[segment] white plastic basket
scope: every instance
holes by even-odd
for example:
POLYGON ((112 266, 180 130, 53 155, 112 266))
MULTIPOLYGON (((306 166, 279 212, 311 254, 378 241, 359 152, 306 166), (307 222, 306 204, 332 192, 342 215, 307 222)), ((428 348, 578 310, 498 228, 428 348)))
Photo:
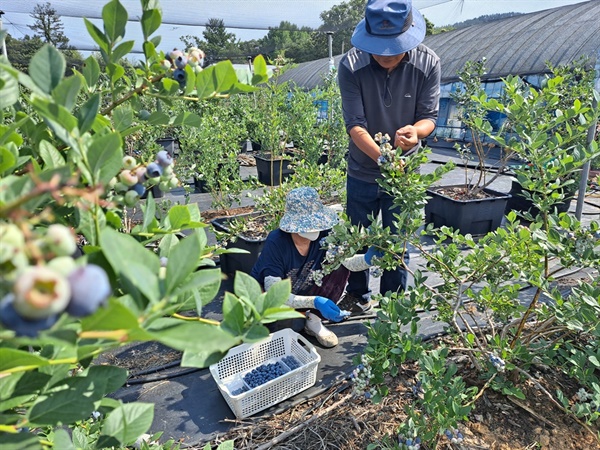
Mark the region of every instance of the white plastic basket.
POLYGON ((270 335, 266 340, 253 344, 243 344, 231 349, 221 361, 210 366, 210 372, 216 382, 221 393, 236 417, 241 419, 252 415, 291 397, 315 384, 318 365, 321 359, 315 348, 302 336, 290 329, 284 329, 270 335), (259 366, 277 362, 285 363, 281 360, 287 356, 293 356, 300 365, 296 368, 280 376, 254 388, 250 388, 243 379, 246 374, 259 366), (231 394, 240 388, 249 389, 236 395, 231 394))

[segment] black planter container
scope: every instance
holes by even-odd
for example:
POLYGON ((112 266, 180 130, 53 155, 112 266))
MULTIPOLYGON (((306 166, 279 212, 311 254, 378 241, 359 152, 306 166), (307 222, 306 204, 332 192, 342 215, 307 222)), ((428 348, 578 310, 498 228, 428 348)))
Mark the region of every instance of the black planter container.
MULTIPOLYGON (((522 186, 515 180, 513 179, 510 192, 511 196, 507 203, 505 212, 506 214, 511 211, 525 212, 529 211, 534 217, 538 215, 539 211, 530 200, 522 196, 523 190, 522 186)), ((567 212, 569 208, 573 197, 568 197, 562 202, 555 205, 558 213, 567 212)))
POLYGON ((258 155, 255 156, 258 179, 260 182, 266 185, 275 186, 279 185, 281 181, 286 179, 290 175, 294 173, 294 170, 287 167, 291 164, 291 160, 287 159, 272 159, 270 154, 258 155))
MULTIPOLYGON (((432 223, 437 228, 445 225, 461 232, 461 234, 482 235, 497 229, 501 224, 507 202, 511 195, 501 193, 488 189, 483 190, 492 197, 472 200, 458 200, 442 195, 432 188, 426 191, 430 197, 425 207, 425 220, 427 224, 432 223)), ((447 188, 461 187, 461 185, 443 186, 447 188)))
MULTIPOLYGON (((220 255, 220 264, 222 272, 228 274, 235 274, 236 271, 244 272, 249 274, 257 260, 264 246, 266 238, 249 238, 242 236, 237 236, 236 243, 228 242, 226 249, 232 248, 245 250, 249 253, 232 253, 220 255)), ((214 218, 211 223, 215 230, 229 233, 228 222, 234 218, 243 216, 214 218)))
POLYGON ((165 195, 163 191, 159 189, 158 185, 154 185, 148 190, 147 188, 140 198, 142 199, 146 199, 149 191, 151 191, 154 199, 161 198, 165 195))
POLYGON ((207 193, 209 192, 206 181, 203 179, 199 179, 194 177, 194 184, 193 182, 194 188, 194 192, 197 193, 207 193))
POLYGON ((164 138, 160 138, 156 140, 156 143, 160 144, 168 153, 171 157, 179 156, 180 144, 178 139, 171 137, 166 137, 164 138))

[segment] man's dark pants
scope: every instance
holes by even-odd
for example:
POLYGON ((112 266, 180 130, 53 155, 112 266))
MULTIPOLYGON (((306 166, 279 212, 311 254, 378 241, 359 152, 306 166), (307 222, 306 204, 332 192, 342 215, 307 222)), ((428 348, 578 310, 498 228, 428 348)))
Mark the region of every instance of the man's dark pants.
MULTIPOLYGON (((352 224, 368 227, 371 223, 367 216, 372 215, 376 220, 380 211, 381 213, 383 227, 390 227, 391 233, 396 233, 397 229, 394 225, 394 213, 399 213, 399 207, 393 208, 393 199, 376 183, 370 183, 347 176, 347 203, 346 212, 352 224)), ((384 293, 388 291, 396 292, 405 290, 406 286, 407 274, 403 268, 398 268, 392 271, 385 271, 381 279, 380 292, 384 293)), ((355 297, 360 298, 366 294, 370 293, 369 286, 369 270, 350 273, 346 292, 355 297)), ((404 256, 405 263, 408 264, 409 256, 408 250, 404 256)))

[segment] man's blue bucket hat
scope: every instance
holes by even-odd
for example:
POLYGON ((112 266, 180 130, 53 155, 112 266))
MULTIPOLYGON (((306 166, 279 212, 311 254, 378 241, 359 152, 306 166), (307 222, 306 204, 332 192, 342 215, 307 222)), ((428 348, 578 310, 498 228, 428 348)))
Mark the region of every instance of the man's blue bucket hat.
POLYGON ((398 1, 388 0, 369 0, 366 7, 365 17, 356 27, 351 40, 352 45, 358 49, 371 54, 382 56, 395 56, 417 47, 424 39, 426 32, 426 25, 423 16, 413 7, 411 0, 398 1))

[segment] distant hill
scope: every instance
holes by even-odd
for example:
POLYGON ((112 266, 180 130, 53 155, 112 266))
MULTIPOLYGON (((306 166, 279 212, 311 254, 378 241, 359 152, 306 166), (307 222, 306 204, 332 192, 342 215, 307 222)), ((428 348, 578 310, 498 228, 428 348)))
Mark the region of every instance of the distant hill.
POLYGON ((502 13, 486 15, 479 16, 479 17, 450 25, 438 28, 449 29, 458 29, 480 24, 483 24, 511 17, 522 15, 522 13, 511 12, 507 13, 502 13))

